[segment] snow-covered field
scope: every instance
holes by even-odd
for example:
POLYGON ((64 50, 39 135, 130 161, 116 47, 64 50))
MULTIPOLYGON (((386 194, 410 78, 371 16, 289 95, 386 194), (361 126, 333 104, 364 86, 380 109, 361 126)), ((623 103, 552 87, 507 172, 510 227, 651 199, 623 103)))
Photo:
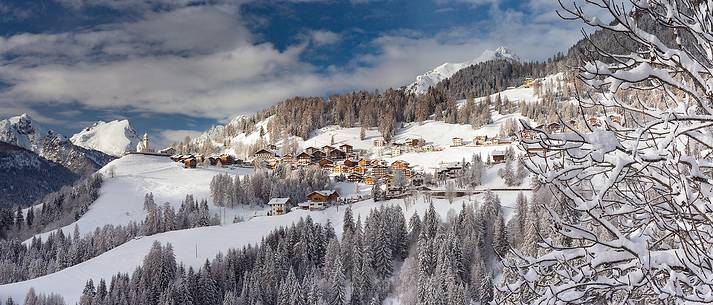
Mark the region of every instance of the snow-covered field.
MULTIPOLYGON (((162 233, 133 240, 90 260, 55 273, 27 281, 0 286, 0 299, 11 297, 16 300, 23 300, 27 291, 34 287, 38 293, 61 293, 68 305, 78 302, 86 281, 92 278, 96 283, 100 278, 109 279, 118 272, 129 273, 142 263, 144 257, 148 252, 154 241, 173 244, 177 261, 196 268, 201 266, 205 261, 230 248, 240 248, 249 244, 257 244, 267 234, 275 228, 288 225, 310 215, 315 222, 324 223, 330 222, 338 235, 341 235, 345 206, 339 206, 316 212, 298 211, 279 216, 268 216, 256 217, 244 222, 219 226, 205 227, 162 233)), ((371 210, 381 205, 401 205, 407 218, 415 212, 422 216, 428 205, 421 200, 409 205, 400 199, 376 203, 370 200, 353 204, 354 216, 365 218, 371 210)), ((441 217, 445 220, 448 215, 459 212, 463 202, 469 202, 468 197, 463 197, 450 204, 444 199, 434 199, 434 206, 441 217)), ((503 198, 505 213, 512 209, 508 204, 513 199, 503 198)), ((473 201, 480 196, 472 196, 473 201)))
MULTIPOLYGON (((197 200, 204 199, 208 200, 213 213, 220 212, 218 207, 214 206, 209 195, 209 187, 212 177, 219 173, 229 173, 235 175, 247 175, 253 171, 249 168, 240 168, 234 169, 208 166, 194 169, 187 169, 165 157, 141 155, 127 155, 110 163, 98 172, 104 173, 105 179, 100 192, 100 196, 91 206, 88 212, 75 222, 63 228, 64 233, 71 233, 76 224, 83 235, 107 224, 122 225, 134 221, 140 221, 145 218, 146 212, 143 207, 145 193, 153 192, 156 203, 161 204, 167 202, 177 209, 188 194, 193 194, 197 200), (109 173, 112 169, 115 173, 113 179, 109 173)), ((265 214, 266 208, 254 209, 226 209, 224 219, 228 222, 232 222, 234 216, 239 215, 244 218, 265 214)), ((37 236, 45 237, 49 232, 37 236)))

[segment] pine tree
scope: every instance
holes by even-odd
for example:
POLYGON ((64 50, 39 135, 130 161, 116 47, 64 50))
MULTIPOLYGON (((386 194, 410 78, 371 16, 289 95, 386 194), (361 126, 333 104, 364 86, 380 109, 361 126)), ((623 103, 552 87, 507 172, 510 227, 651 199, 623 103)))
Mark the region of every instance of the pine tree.
POLYGON ((33 224, 34 218, 34 208, 32 207, 31 206, 28 210, 26 218, 26 223, 28 228, 31 228, 33 224))
POLYGON ((16 229, 19 231, 22 227, 24 223, 24 219, 23 212, 20 206, 17 207, 17 208, 15 220, 16 229))
POLYGON ((344 274, 342 270, 342 266, 341 259, 337 258, 331 275, 330 298, 328 304, 331 305, 346 305, 346 279, 344 274))

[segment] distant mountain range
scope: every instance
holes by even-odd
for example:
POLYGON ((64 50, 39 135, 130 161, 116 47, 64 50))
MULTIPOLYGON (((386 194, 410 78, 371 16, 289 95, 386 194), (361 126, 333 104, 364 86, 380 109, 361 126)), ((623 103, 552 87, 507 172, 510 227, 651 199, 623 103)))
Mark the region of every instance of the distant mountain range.
POLYGON ((459 71, 470 66, 489 61, 496 60, 520 61, 520 58, 510 50, 504 47, 500 47, 495 50, 485 50, 481 55, 474 59, 469 61, 458 63, 445 63, 423 74, 416 77, 416 81, 407 86, 406 91, 417 94, 423 94, 427 92, 429 87, 434 87, 441 81, 449 78, 459 71))
POLYGON ((5 206, 18 204, 23 205, 28 204, 50 192, 58 190, 61 186, 69 184, 82 176, 91 175, 115 158, 100 151, 77 146, 64 136, 52 130, 46 130, 39 125, 27 114, 0 120, 0 141, 3 145, 0 157, 0 168, 12 170, 2 172, 9 177, 0 177, 7 182, 6 178, 13 182, 7 183, 0 183, 0 206, 5 206))

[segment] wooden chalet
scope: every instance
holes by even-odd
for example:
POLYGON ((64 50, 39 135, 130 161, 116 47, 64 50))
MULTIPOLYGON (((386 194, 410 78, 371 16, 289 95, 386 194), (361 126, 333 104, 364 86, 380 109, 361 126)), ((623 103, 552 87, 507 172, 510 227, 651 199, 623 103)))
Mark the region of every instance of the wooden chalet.
POLYGON ((216 166, 218 163, 218 159, 219 161, 218 157, 213 156, 209 156, 211 157, 208 157, 209 164, 212 166, 216 166))
POLYGON ((292 154, 287 154, 281 157, 281 161, 285 163, 294 163, 295 160, 292 154))
POLYGON ((350 167, 354 167, 358 165, 358 162, 351 159, 347 159, 342 163, 346 166, 350 167))
POLYGON ((197 159, 194 158, 184 159, 183 162, 184 168, 196 168, 197 166, 197 159))
POLYGON ((409 163, 402 160, 398 160, 393 162, 390 166, 391 172, 395 174, 396 172, 400 172, 402 173, 404 177, 409 178, 412 176, 412 172, 410 168, 410 164, 409 163))
POLYGON ((316 162, 319 164, 320 168, 327 168, 327 167, 331 168, 334 164, 334 162, 328 159, 323 159, 316 162))
POLYGON ((311 163, 312 159, 311 155, 306 152, 302 152, 296 156, 296 160, 299 165, 306 165, 310 163, 311 163))
POLYGON ((276 157, 276 154, 272 151, 263 148, 259 150, 254 153, 254 159, 256 163, 258 163, 262 161, 268 161, 276 157))
POLYGON ((500 163, 505 161, 505 153, 504 151, 496 150, 491 153, 491 158, 494 163, 500 163))
POLYGON ((328 154, 328 158, 332 160, 344 160, 346 157, 346 155, 342 150, 338 149, 332 149, 328 154))
POLYGON ((310 155, 312 155, 314 152, 319 151, 320 151, 320 149, 315 147, 309 147, 305 149, 304 152, 310 155))
POLYGON ((332 172, 336 174, 346 174, 350 172, 350 168, 342 164, 337 164, 332 167, 332 172))
POLYGON ((473 140, 473 144, 476 145, 484 145, 485 143, 488 139, 487 135, 483 136, 476 136, 473 140))
POLYGON ((366 183, 368 185, 375 185, 378 180, 379 179, 371 175, 366 175, 368 176, 364 176, 364 183, 366 183))
POLYGON ((370 163, 370 161, 366 159, 363 159, 363 158, 358 161, 358 165, 362 167, 368 166, 370 163))
POLYGON ((388 174, 389 172, 389 168, 385 166, 382 165, 372 166, 372 175, 379 178, 384 176, 388 174))
POLYGON ((360 183, 364 181, 364 177, 360 174, 356 173, 352 173, 347 176, 347 181, 354 183, 360 183))
POLYGON ((286 214, 294 204, 293 200, 291 198, 287 197, 288 198, 273 198, 268 202, 268 206, 269 204, 271 208, 271 215, 273 216, 286 214))
POLYGON ((343 144, 339 146, 339 149, 348 154, 352 153, 353 150, 353 146, 348 144, 343 144))
POLYGON ((422 138, 408 138, 405 143, 406 145, 414 148, 418 148, 424 146, 425 144, 425 140, 422 138))
POLYGON ((361 175, 365 175, 367 173, 368 169, 366 167, 359 166, 351 168, 351 172, 354 173, 356 173, 361 175))
POLYGON ((231 155, 225 154, 221 154, 218 158, 218 162, 219 164, 224 166, 231 165, 235 163, 235 158, 231 155))
POLYGON ((377 139, 373 140, 373 146, 378 147, 383 147, 387 144, 386 143, 383 139, 377 139))
POLYGON ((327 205, 335 203, 338 199, 339 195, 336 191, 332 190, 325 190, 321 191, 315 191, 307 195, 310 210, 320 210, 324 209, 327 205))
POLYGON ((386 161, 375 159, 370 162, 370 166, 372 167, 379 166, 386 166, 386 161))
POLYGON ((609 119, 613 122, 617 124, 621 124, 621 116, 617 114, 611 114, 610 116, 609 114, 609 119))
POLYGON ((325 153, 321 151, 316 151, 311 154, 313 162, 314 161, 318 161, 323 159, 327 157, 326 153, 325 153))
POLYGON ((325 154, 329 154, 330 152, 331 151, 335 149, 335 148, 329 145, 326 145, 322 147, 321 151, 325 153, 325 154))
POLYGON ((444 163, 440 165, 440 166, 436 171, 436 175, 435 175, 437 179, 442 180, 457 178, 462 176, 464 172, 464 168, 468 166, 468 165, 461 162, 452 162, 448 163, 444 163))

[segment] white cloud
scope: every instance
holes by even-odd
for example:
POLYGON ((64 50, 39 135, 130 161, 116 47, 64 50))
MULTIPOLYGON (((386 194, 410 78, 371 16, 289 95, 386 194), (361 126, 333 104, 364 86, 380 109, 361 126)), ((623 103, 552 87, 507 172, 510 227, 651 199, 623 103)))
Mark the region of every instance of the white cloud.
POLYGON ((153 139, 153 141, 157 147, 161 148, 166 147, 176 142, 182 142, 187 136, 193 138, 200 136, 202 133, 201 131, 191 130, 163 130, 154 135, 150 135, 153 139))
MULTIPOLYGON (((106 25, 73 33, 41 34, 20 34, 0 39, 0 80, 11 85, 0 93, 0 109, 17 109, 40 103, 79 103, 90 108, 107 109, 117 108, 156 113, 178 113, 221 120, 240 113, 250 113, 295 95, 322 95, 326 91, 343 91, 353 89, 384 89, 408 84, 418 75, 446 61, 456 62, 475 58, 485 49, 506 45, 524 58, 543 59, 560 50, 564 50, 580 37, 577 28, 550 21, 534 21, 521 12, 492 10, 492 20, 497 20, 497 24, 485 25, 477 31, 471 28, 456 28, 429 36, 407 30, 382 36, 369 43, 377 53, 358 56, 345 67, 332 67, 325 73, 318 73, 315 68, 301 60, 308 44, 327 45, 340 42, 340 35, 327 30, 315 31, 298 44, 279 51, 269 43, 256 44, 246 27, 237 6, 224 4, 216 6, 193 6, 158 12, 148 11, 138 21, 106 25)), ((88 5, 81 0, 78 5, 88 5)))
POLYGON ((310 32, 310 37, 313 44, 317 46, 322 46, 335 44, 341 40, 341 36, 334 32, 326 30, 318 30, 310 32))

